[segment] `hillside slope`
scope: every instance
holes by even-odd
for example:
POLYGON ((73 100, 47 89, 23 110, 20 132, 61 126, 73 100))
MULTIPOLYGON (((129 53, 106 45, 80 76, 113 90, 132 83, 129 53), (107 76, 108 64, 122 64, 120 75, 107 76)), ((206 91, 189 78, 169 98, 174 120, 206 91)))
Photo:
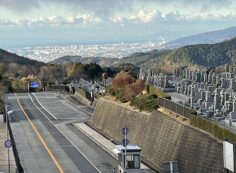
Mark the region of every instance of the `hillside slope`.
POLYGON ((191 36, 178 39, 167 43, 161 46, 161 47, 170 49, 177 48, 188 45, 205 44, 212 44, 217 43, 234 38, 235 36, 236 38, 236 26, 228 28, 222 30, 212 31, 191 36))
POLYGON ((130 55, 126 57, 121 58, 119 62, 119 63, 123 64, 121 63, 129 63, 139 67, 144 63, 147 61, 152 60, 150 59, 155 59, 160 56, 164 55, 171 52, 171 50, 167 50, 163 49, 164 50, 154 50, 143 53, 144 52, 135 53, 130 55))
POLYGON ((13 63, 20 65, 29 65, 37 67, 40 67, 46 65, 45 63, 34 60, 33 60, 19 56, 15 54, 11 53, 8 52, 2 49, 0 49, 0 63, 4 64, 8 64, 13 63))
POLYGON ((193 65, 205 67, 214 67, 226 64, 235 62, 236 58, 236 38, 233 38, 233 39, 219 43, 213 44, 205 44, 195 45, 185 46, 181 48, 176 49, 169 53, 160 57, 153 59, 144 63, 142 66, 151 68, 167 66, 169 65, 174 66, 186 66, 193 65))
POLYGON ((86 57, 84 58, 80 56, 65 56, 54 60, 48 63, 51 64, 62 64, 77 63, 81 63, 85 64, 94 63, 98 64, 102 66, 111 66, 119 60, 116 58, 111 58, 95 57, 86 57))

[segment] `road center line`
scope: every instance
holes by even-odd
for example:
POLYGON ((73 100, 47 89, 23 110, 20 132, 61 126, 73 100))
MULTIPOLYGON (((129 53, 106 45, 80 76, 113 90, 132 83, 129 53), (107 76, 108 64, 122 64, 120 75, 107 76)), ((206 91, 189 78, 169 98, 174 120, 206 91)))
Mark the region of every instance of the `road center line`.
POLYGON ((60 173, 64 173, 64 171, 59 163, 53 154, 48 146, 40 133, 35 126, 31 120, 28 115, 23 108, 16 93, 15 92, 15 96, 17 100, 18 104, 20 107, 23 113, 29 122, 29 123, 37 135, 42 144, 46 150, 56 166, 60 173))

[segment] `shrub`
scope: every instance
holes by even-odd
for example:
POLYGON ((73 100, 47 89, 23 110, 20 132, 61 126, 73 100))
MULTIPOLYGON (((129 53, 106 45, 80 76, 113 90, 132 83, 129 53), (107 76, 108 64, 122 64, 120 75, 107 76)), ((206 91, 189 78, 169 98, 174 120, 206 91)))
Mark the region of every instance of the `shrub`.
POLYGON ((119 88, 119 89, 115 91, 116 98, 122 102, 125 102, 126 101, 124 95, 124 88, 119 88))
POLYGON ((157 95, 159 97, 170 98, 170 96, 166 93, 161 90, 160 89, 150 85, 146 85, 146 90, 148 93, 157 95))
POLYGON ((141 111, 146 111, 150 112, 158 108, 159 107, 157 97, 155 95, 147 94, 143 94, 145 95, 141 95, 132 99, 131 102, 131 106, 133 106, 137 108, 141 111))
POLYGON ((107 91, 110 95, 115 96, 116 94, 114 89, 110 86, 107 88, 107 91))

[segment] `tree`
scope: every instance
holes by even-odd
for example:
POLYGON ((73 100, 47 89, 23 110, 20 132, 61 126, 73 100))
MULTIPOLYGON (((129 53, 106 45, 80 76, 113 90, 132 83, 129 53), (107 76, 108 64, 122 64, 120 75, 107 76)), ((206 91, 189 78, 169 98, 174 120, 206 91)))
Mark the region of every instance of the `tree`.
POLYGON ((132 84, 134 80, 134 77, 133 79, 131 75, 128 74, 130 73, 122 71, 116 75, 112 82, 112 86, 115 90, 116 89, 122 88, 129 84, 132 84))
POLYGON ((130 101, 133 97, 137 96, 144 88, 144 81, 141 80, 137 80, 134 78, 127 72, 121 71, 123 72, 118 73, 115 77, 112 82, 112 89, 110 90, 112 93, 113 95, 115 92, 116 97, 120 100, 124 102, 126 101, 130 101))

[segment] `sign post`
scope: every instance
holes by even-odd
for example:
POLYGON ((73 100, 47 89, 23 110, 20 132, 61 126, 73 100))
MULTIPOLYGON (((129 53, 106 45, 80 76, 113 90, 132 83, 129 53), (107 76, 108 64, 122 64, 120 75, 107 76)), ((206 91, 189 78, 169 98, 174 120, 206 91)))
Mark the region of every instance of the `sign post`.
POLYGON ((28 82, 28 92, 30 92, 30 89, 36 89, 40 87, 40 83, 39 82, 31 81, 32 82, 28 82))
POLYGON ((122 130, 124 137, 124 139, 122 141, 123 145, 125 148, 125 155, 124 168, 124 172, 126 172, 127 162, 127 146, 129 142, 127 138, 127 136, 129 129, 126 127, 125 126, 122 130))

